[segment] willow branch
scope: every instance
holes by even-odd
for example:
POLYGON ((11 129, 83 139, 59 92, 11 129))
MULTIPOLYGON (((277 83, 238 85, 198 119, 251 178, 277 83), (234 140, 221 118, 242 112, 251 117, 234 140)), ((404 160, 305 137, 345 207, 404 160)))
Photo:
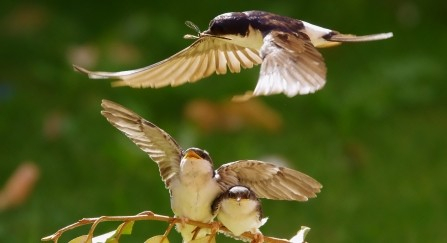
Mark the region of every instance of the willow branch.
MULTIPOLYGON (((178 223, 184 223, 188 224, 202 228, 208 228, 212 229, 214 227, 212 223, 209 224, 192 220, 182 221, 181 218, 172 217, 156 214, 150 211, 146 211, 136 215, 130 216, 105 216, 90 218, 85 218, 81 219, 74 223, 64 227, 58 230, 53 234, 42 238, 41 241, 52 241, 56 243, 63 233, 81 226, 92 224, 88 235, 87 242, 92 239, 94 230, 99 223, 104 222, 121 221, 119 222, 139 221, 146 220, 163 221, 168 223, 171 225, 178 223)), ((280 243, 289 242, 289 240, 272 237, 264 236, 264 242, 276 243, 280 243)), ((252 240, 255 239, 255 235, 249 232, 244 232, 240 237, 252 240)), ((230 231, 225 227, 223 226, 219 228, 219 232, 232 235, 231 231, 230 231)))

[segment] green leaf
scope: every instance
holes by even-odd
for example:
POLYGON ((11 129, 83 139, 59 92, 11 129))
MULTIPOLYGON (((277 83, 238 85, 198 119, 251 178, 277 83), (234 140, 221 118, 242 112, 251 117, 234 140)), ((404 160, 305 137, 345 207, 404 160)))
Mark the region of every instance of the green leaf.
POLYGON ((120 232, 120 234, 126 234, 128 235, 132 233, 133 226, 135 221, 129 221, 125 222, 118 226, 117 231, 118 232, 120 232))
POLYGON ((132 233, 132 232, 134 221, 128 221, 119 225, 116 229, 116 230, 111 231, 95 237, 92 240, 93 243, 105 243, 103 242, 110 243, 116 243, 118 242, 118 238, 123 234, 127 234, 128 235, 132 233))
POLYGON ((83 236, 79 236, 69 241, 68 243, 86 243, 86 239, 88 238, 88 235, 81 235, 83 236))
POLYGON ((206 236, 201 238, 195 239, 189 242, 192 243, 214 243, 216 242, 216 238, 214 236, 213 238, 210 242, 210 237, 212 236, 208 235, 206 236))
POLYGON ((157 235, 155 236, 154 236, 146 240, 144 243, 169 243, 169 241, 166 237, 162 242, 161 240, 163 237, 163 235, 157 235))

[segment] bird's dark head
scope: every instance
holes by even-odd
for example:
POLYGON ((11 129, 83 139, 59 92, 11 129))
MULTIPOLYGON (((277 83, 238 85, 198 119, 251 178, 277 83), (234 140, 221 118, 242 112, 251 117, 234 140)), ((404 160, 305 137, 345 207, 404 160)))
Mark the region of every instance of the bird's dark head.
POLYGON ((213 168, 213 162, 211 158, 208 153, 204 150, 197 148, 190 148, 184 151, 180 163, 180 168, 181 174, 185 175, 189 175, 193 177, 203 176, 208 177, 215 177, 215 171, 213 168))
POLYGON ((257 198, 255 194, 249 188, 242 186, 234 186, 228 190, 227 193, 227 197, 235 200, 239 202, 240 201, 244 199, 257 200, 257 198))
POLYGON ((210 22, 208 30, 204 32, 204 34, 217 35, 217 36, 222 35, 226 35, 231 34, 236 35, 240 35, 244 36, 247 35, 249 28, 249 19, 245 13, 237 12, 228 13, 222 14, 216 17, 210 22))
POLYGON ((184 153, 184 157, 187 158, 203 159, 209 161, 212 166, 213 162, 210 156, 207 151, 197 148, 193 148, 195 147, 187 149, 184 153))
POLYGON ((259 212, 259 220, 262 220, 263 214, 260 200, 257 197, 254 192, 247 187, 241 185, 237 185, 230 188, 224 192, 217 198, 213 201, 212 206, 212 211, 213 215, 217 215, 223 204, 224 205, 230 206, 230 210, 234 210, 234 206, 237 205, 244 207, 247 206, 255 206, 257 211, 259 212))

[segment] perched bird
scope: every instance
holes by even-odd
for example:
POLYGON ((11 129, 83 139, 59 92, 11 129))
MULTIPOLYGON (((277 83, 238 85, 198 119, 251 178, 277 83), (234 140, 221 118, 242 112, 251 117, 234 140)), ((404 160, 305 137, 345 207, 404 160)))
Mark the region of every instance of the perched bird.
POLYGON ((260 73, 255 90, 246 93, 244 97, 249 98, 253 96, 268 95, 283 93, 290 97, 300 94, 312 93, 322 88, 326 81, 326 68, 324 60, 321 54, 316 48, 333 46, 345 42, 357 42, 381 40, 392 37, 392 33, 385 33, 362 36, 344 34, 299 20, 262 11, 248 11, 244 12, 234 12, 222 14, 211 20, 208 30, 202 32, 191 22, 186 23, 198 32, 198 36, 186 35, 184 37, 197 39, 193 44, 174 55, 166 59, 152 65, 134 70, 117 72, 94 72, 74 65, 74 69, 83 73, 94 79, 119 79, 113 85, 120 86, 128 86, 136 88, 158 88, 170 85, 176 86, 189 82, 193 82, 214 74, 227 74, 227 66, 230 72, 235 73, 241 72, 241 67, 245 69, 261 64, 260 73))
POLYGON ((261 204, 260 200, 256 197, 255 193, 248 188, 243 186, 234 186, 223 193, 216 199, 214 201, 212 205, 212 213, 217 216, 217 220, 221 222, 227 229, 231 231, 234 236, 238 237, 245 232, 249 232, 255 235, 255 242, 263 242, 263 236, 259 229, 267 220, 267 218, 263 218, 261 204))
MULTIPOLYGON (((110 123, 122 132, 128 137, 157 163, 161 177, 171 195, 171 208, 177 217, 208 223, 212 221, 214 217, 211 209, 212 203, 219 195, 235 185, 240 185, 248 187, 260 198, 283 200, 305 201, 316 196, 322 187, 318 181, 298 171, 268 163, 254 160, 242 160, 225 164, 214 170, 212 159, 205 150, 194 148, 183 150, 173 138, 160 128, 131 111, 111 101, 103 100, 102 105, 103 109, 102 113, 110 123)), ((204 229, 196 231, 194 226, 186 224, 178 224, 177 228, 182 235, 184 241, 188 242, 194 238, 198 239, 205 236, 210 232, 204 229)))

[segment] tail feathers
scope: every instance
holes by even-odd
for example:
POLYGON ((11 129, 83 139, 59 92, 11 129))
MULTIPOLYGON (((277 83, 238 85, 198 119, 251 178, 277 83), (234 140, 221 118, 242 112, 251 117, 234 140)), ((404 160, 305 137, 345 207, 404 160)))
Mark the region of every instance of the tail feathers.
POLYGON ((342 34, 337 31, 321 27, 302 21, 304 26, 304 31, 308 36, 313 45, 318 48, 330 47, 338 45, 344 42, 361 42, 382 40, 390 38, 394 35, 391 32, 359 36, 348 34, 342 34))
POLYGON ((393 37, 393 32, 375 34, 359 36, 348 34, 341 34, 336 32, 332 32, 323 37, 324 39, 328 41, 335 42, 361 42, 374 41, 387 39, 393 37))

